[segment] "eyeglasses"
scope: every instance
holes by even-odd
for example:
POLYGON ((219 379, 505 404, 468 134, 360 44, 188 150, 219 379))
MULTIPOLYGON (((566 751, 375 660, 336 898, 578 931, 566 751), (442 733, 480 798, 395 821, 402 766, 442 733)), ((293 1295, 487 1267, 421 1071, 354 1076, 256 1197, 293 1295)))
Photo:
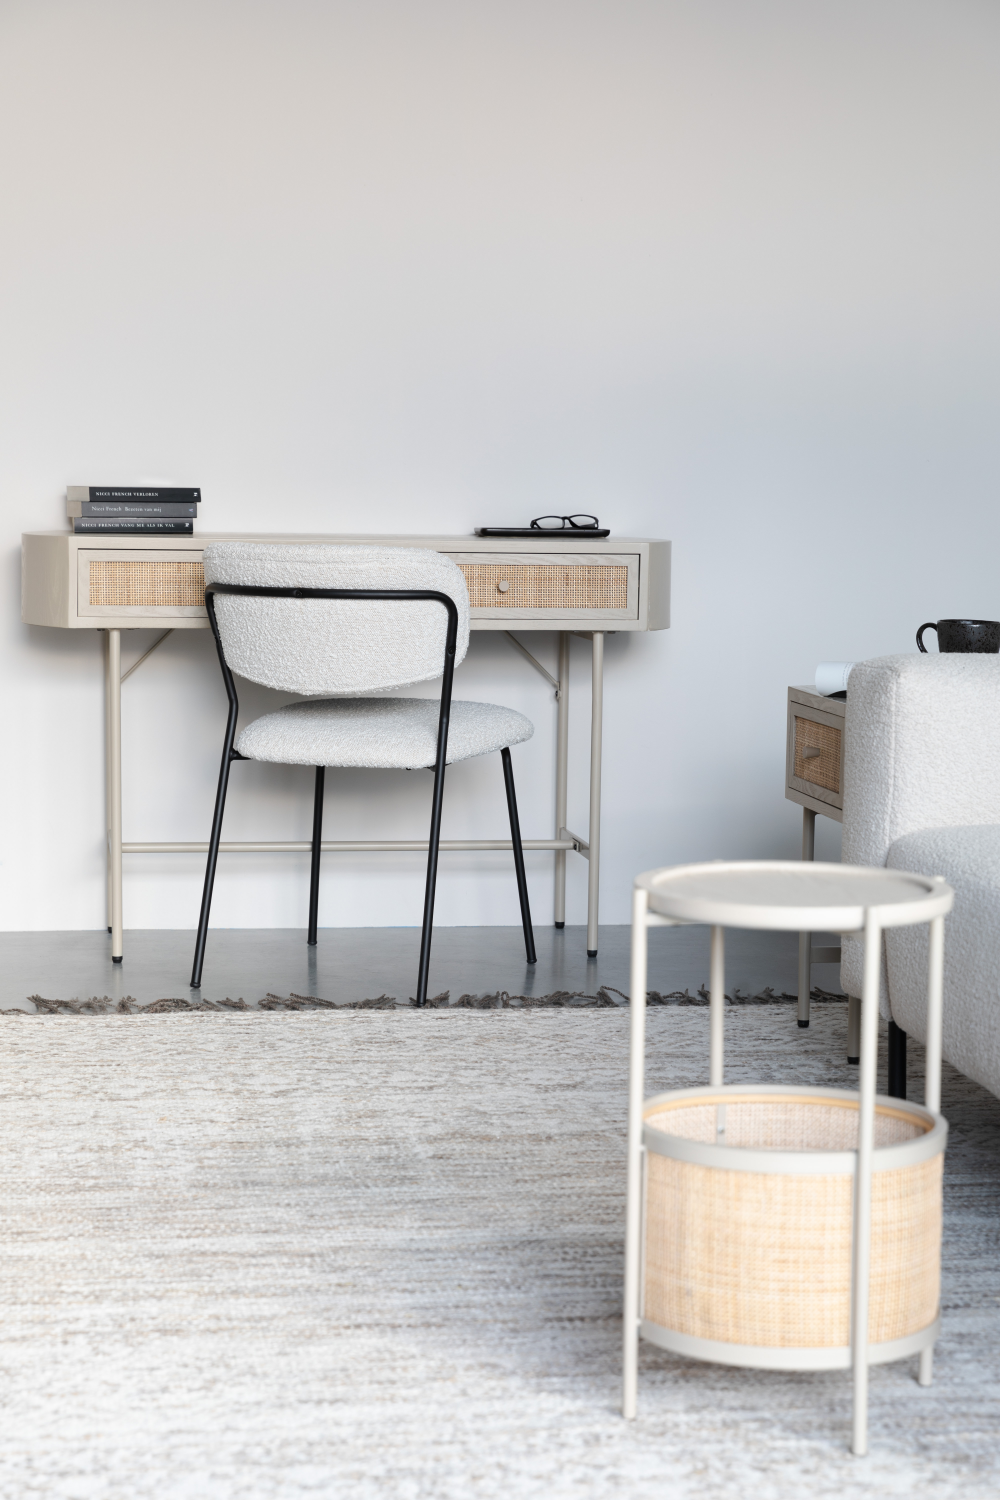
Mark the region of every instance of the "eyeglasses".
POLYGON ((531 521, 530 526, 534 529, 596 529, 600 525, 597 516, 581 514, 570 516, 544 516, 531 521))

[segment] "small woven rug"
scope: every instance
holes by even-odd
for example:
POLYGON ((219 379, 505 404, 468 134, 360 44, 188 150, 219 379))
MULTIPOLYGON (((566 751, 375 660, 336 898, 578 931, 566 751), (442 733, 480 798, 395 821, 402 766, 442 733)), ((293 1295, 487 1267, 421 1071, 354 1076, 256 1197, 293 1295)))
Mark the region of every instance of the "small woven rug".
MULTIPOLYGON (((625 1123, 629 1014, 619 1006, 553 1007, 273 1013, 94 1014, 78 1027, 51 1013, 4 1027, 0 1120, 0 1500, 593 1500, 852 1500, 856 1497, 985 1500, 1000 1491, 1000 1101, 946 1068, 943 1109, 951 1127, 945 1174, 943 1326, 931 1389, 919 1388, 912 1359, 871 1370, 871 1456, 849 1455, 850 1376, 729 1370, 642 1347, 638 1420, 619 1416, 625 1123)), ((732 1005, 725 1018, 728 1080, 843 1085, 857 1076, 844 1062, 845 1007, 817 1005, 809 1030, 797 1029, 792 1006, 732 1005)), ((648 1014, 648 1092, 706 1081, 708 1009, 679 1003, 648 1014)), ((920 1097, 920 1048, 911 1046, 913 1096, 920 1097)))

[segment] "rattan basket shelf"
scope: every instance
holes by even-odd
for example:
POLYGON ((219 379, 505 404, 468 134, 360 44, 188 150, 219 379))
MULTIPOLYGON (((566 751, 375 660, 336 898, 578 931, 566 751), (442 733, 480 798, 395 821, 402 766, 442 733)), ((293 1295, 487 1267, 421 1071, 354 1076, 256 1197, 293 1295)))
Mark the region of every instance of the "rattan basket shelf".
MULTIPOLYGON (((676 1352, 729 1364, 802 1370, 849 1367, 854 1180, 858 1127, 858 1094, 818 1088, 719 1086, 675 1091, 647 1101, 644 1108, 643 1256, 640 1315, 642 1336, 676 1352)), ((868 1361, 874 1363, 898 1359, 932 1344, 937 1332, 945 1122, 917 1104, 880 1097, 875 1105, 868 1361)))

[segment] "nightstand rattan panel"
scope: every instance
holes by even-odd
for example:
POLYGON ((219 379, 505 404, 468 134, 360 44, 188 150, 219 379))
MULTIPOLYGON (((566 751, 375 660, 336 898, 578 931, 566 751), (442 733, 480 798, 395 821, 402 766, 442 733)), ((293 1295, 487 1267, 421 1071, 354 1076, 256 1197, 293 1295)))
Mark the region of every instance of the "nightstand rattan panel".
POLYGON ((793 776, 837 794, 841 792, 841 729, 807 718, 795 716, 795 731, 793 776))

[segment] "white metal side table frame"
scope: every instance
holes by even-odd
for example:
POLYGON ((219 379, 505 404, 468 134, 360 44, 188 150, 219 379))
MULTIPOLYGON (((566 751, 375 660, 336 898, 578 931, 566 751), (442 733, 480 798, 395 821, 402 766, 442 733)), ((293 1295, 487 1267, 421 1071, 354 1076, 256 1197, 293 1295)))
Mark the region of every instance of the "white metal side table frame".
MULTIPOLYGON (((868 1367, 874 1360, 920 1353, 919 1383, 930 1385, 937 1321, 901 1348, 880 1353, 868 1346, 872 1182, 879 1009, 879 979, 883 932, 889 928, 929 922, 928 1019, 925 1108, 945 1130, 940 1114, 944 916, 953 908, 954 891, 941 879, 882 869, 816 863, 720 862, 647 871, 633 882, 630 1045, 623 1351, 623 1416, 636 1415, 638 1343, 643 1330, 641 1315, 644 1072, 648 928, 705 923, 711 927, 710 1002, 710 1085, 723 1086, 724 996, 724 927, 797 931, 807 929, 864 935, 864 984, 861 1013, 858 1146, 854 1158, 854 1181, 850 1364, 853 1372, 852 1452, 860 1456, 867 1452, 868 1367)), ((777 1368, 831 1368, 837 1360, 790 1365, 761 1351, 759 1360, 744 1358, 731 1362, 777 1368)), ((707 1359, 714 1356, 693 1346, 705 1341, 688 1338, 684 1353, 707 1359)))

